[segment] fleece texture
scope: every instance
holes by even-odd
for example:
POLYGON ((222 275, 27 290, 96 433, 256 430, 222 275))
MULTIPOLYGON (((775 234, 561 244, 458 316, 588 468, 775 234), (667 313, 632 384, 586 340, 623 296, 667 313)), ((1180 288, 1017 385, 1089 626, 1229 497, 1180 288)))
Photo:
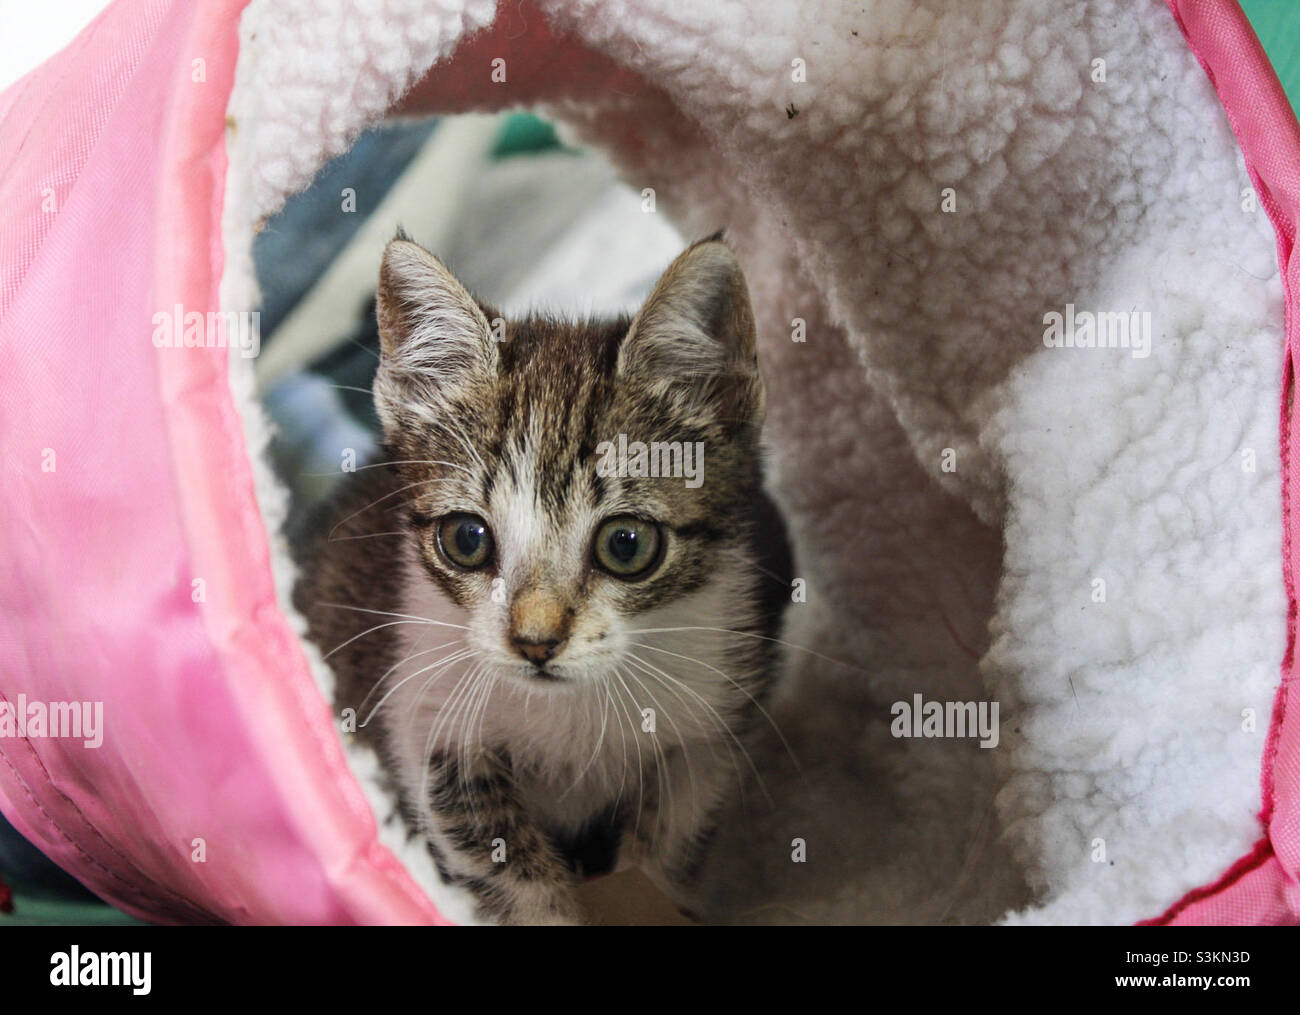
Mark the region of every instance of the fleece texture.
MULTIPOLYGON (((689 237, 725 226, 750 280, 769 396, 770 486, 787 517, 806 597, 789 608, 786 684, 773 712, 800 765, 771 736, 758 759, 764 785, 748 787, 711 852, 702 913, 722 921, 1127 922, 1157 916, 1187 892, 1216 879, 1259 838, 1260 764, 1286 640, 1278 422, 1283 329, 1274 241, 1217 98, 1163 2, 1086 0, 669 3, 665 0, 492 3, 481 0, 253 0, 245 12, 229 119, 223 305, 256 305, 250 255, 253 232, 327 160, 385 114, 535 106, 608 155, 626 182, 689 237), (923 700, 998 702, 999 743, 893 736, 894 704, 923 700), (1049 348, 1049 314, 1122 314, 1148 329, 1139 348, 1049 348)), ((448 915, 464 916, 391 822, 387 833, 448 915)), ((387 809, 373 762, 356 757, 382 819, 387 809)), ((265 472, 263 510, 272 530, 283 516, 265 472)), ((249 392, 249 362, 232 357, 236 385, 249 392)), ((292 575, 282 556, 277 578, 285 611, 292 575)), ((254 447, 261 426, 251 405, 244 417, 254 447)), ((329 670, 308 650, 326 694, 329 670)))

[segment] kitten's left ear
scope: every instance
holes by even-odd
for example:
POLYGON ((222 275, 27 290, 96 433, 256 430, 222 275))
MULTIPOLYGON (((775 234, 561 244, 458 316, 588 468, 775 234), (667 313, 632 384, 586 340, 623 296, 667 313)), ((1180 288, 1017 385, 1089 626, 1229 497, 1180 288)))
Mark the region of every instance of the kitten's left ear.
POLYGON ((761 423, 765 408, 765 396, 757 362, 755 326, 745 277, 731 249, 717 238, 694 243, 669 266, 634 319, 618 353, 618 374, 648 386, 656 396, 675 402, 681 412, 707 415, 729 426, 740 422, 761 423))

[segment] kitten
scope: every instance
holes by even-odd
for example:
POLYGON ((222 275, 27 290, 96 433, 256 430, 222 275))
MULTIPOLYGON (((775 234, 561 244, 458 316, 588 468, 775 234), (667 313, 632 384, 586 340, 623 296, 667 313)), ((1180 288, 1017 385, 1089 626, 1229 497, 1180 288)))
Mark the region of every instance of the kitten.
POLYGON ((444 879, 469 889, 484 920, 505 923, 575 922, 581 918, 571 886, 580 878, 638 864, 680 906, 686 907, 716 813, 746 772, 748 742, 761 719, 778 661, 774 645, 789 584, 784 530, 761 489, 759 438, 765 403, 747 287, 738 263, 720 236, 692 245, 668 268, 634 319, 569 323, 534 317, 508 322, 477 302, 436 258, 399 232, 384 253, 377 296, 381 356, 373 391, 385 441, 385 460, 347 477, 324 532, 305 560, 295 599, 337 678, 336 706, 356 710, 361 734, 374 737, 409 826, 424 837, 444 879), (679 442, 687 457, 659 456, 659 465, 693 464, 695 481, 634 457, 638 443, 679 442))

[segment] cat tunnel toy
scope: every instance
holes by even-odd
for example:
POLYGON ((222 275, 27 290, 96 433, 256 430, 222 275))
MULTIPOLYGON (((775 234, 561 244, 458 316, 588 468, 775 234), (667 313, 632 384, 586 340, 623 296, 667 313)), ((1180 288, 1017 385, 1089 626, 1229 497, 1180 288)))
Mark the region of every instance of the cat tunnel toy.
MULTIPOLYGON (((658 1, 351 0, 117 0, 63 51, 0 95, 0 696, 0 810, 34 845, 103 898, 139 917, 163 922, 450 923, 425 857, 386 821, 375 765, 345 746, 329 704, 329 674, 288 602, 293 574, 278 534, 284 505, 261 454, 265 435, 239 316, 257 309, 250 245, 261 222, 382 116, 538 107, 598 150, 688 236, 725 226, 750 279, 769 388, 773 494, 786 513, 808 600, 791 605, 787 639, 861 664, 850 673, 792 651, 786 710, 793 740, 834 742, 893 787, 896 852, 829 873, 837 891, 808 902, 813 916, 1030 922, 1293 923, 1300 919, 1300 723, 1294 705, 1296 466, 1293 457, 1300 128, 1246 19, 1234 2, 994 2, 934 12, 912 3, 675 5, 658 1), (891 702, 998 701, 998 745, 889 733, 891 702), (65 724, 102 712, 101 740, 65 724)), ((815 864, 821 826, 868 823, 870 800, 830 817, 824 800, 794 820, 815 864)))

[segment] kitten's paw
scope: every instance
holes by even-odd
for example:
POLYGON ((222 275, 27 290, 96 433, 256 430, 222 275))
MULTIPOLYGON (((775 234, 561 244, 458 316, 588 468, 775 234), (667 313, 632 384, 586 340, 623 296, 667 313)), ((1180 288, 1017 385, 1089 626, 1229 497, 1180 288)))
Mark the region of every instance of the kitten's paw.
POLYGON ((483 905, 483 915, 493 922, 503 925, 528 926, 577 926, 585 923, 582 910, 568 886, 546 885, 518 885, 509 892, 508 898, 485 901, 483 905))

